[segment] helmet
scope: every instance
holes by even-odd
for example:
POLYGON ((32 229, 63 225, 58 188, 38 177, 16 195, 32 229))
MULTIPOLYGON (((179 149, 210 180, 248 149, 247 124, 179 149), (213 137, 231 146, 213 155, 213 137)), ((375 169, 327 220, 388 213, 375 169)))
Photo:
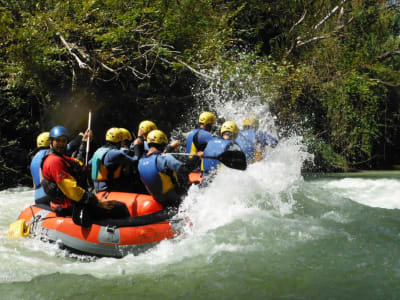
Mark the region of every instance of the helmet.
POLYGON ((47 131, 39 134, 36 141, 37 141, 37 148, 46 147, 46 148, 50 146, 50 142, 49 137, 50 133, 47 131))
POLYGON ((122 140, 127 140, 132 141, 133 139, 131 132, 125 128, 119 128, 119 130, 122 135, 122 140))
POLYGON ((227 121, 223 123, 221 127, 221 135, 222 135, 226 132, 231 132, 235 137, 238 134, 239 130, 235 122, 231 121, 227 121))
POLYGON ((153 130, 154 130, 158 129, 155 123, 151 121, 147 120, 143 121, 139 124, 139 129, 142 129, 143 133, 143 134, 147 134, 153 130))
POLYGON ((122 133, 121 133, 119 128, 115 127, 111 127, 113 128, 108 129, 105 136, 105 140, 109 142, 116 143, 121 142, 122 140, 122 133))
POLYGON ((149 145, 152 144, 164 145, 168 144, 168 140, 166 135, 165 134, 165 133, 160 130, 152 130, 147 136, 147 142, 149 145))
POLYGON ((249 116, 251 117, 245 118, 243 120, 243 126, 250 126, 254 127, 259 125, 259 120, 254 116, 249 116))
POLYGON ((202 112, 199 117, 199 123, 202 124, 215 124, 216 122, 216 118, 214 114, 210 112, 202 112))
POLYGON ((54 127, 50 130, 49 138, 50 137, 51 139, 63 136, 67 136, 65 137, 69 138, 69 133, 67 129, 64 127, 59 125, 54 127))

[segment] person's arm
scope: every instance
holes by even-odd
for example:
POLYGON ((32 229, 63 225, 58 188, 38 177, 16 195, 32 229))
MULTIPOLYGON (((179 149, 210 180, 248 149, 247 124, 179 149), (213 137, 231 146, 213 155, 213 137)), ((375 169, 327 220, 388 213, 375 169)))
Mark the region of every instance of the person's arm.
POLYGON ((176 172, 180 176, 186 178, 190 172, 191 172, 200 165, 200 158, 197 156, 193 156, 193 158, 184 163, 178 160, 173 156, 169 154, 163 154, 165 155, 160 155, 157 160, 157 166, 161 171, 165 171, 166 169, 170 169, 176 172))
POLYGON ((76 179, 70 174, 65 170, 64 162, 60 159, 56 160, 52 160, 51 165, 48 166, 50 175, 55 181, 57 185, 65 196, 70 199, 74 201, 79 202, 85 193, 86 191, 78 185, 76 179))
POLYGON ((77 135, 68 143, 67 148, 67 155, 70 155, 77 150, 78 150, 81 144, 82 140, 84 134, 82 133, 81 133, 77 135))
POLYGON ((85 162, 86 158, 86 155, 87 143, 91 141, 92 139, 93 134, 91 130, 87 130, 83 135, 78 151, 78 153, 76 157, 79 161, 84 162, 85 162))
POLYGON ((128 165, 137 163, 139 159, 139 157, 135 155, 136 156, 131 156, 129 155, 127 150, 115 149, 111 149, 113 150, 108 151, 104 158, 104 165, 106 168, 110 168, 121 165, 128 165))

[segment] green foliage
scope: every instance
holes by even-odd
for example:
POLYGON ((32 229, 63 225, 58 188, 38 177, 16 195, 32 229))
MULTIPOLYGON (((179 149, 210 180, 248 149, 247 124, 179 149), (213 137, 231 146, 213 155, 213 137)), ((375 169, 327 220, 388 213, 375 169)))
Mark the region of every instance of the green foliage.
MULTIPOLYGON (((304 134, 309 142, 310 151, 316 154, 316 161, 324 171, 391 165, 400 159, 399 105, 396 100, 400 94, 399 6, 385 0, 352 1, 348 0, 287 1, 239 0, 218 1, 180 0, 117 1, 105 0, 38 0, 10 0, 0 2, 0 62, 1 110, 9 116, 0 124, 2 144, 0 155, 1 175, 6 179, 10 160, 21 166, 26 166, 27 153, 33 148, 35 136, 42 130, 61 123, 78 132, 85 126, 87 108, 91 108, 96 114, 95 127, 101 132, 114 123, 133 129, 144 118, 152 118, 167 131, 176 125, 172 122, 193 108, 192 86, 201 70, 218 67, 221 76, 213 84, 217 85, 222 81, 229 82, 228 94, 238 101, 242 101, 242 94, 253 94, 265 99, 278 119, 282 135, 296 133, 304 134), (17 159, 11 150, 15 148, 26 157, 17 159), (236 80, 231 78, 230 74, 237 74, 236 80)), ((17 167, 16 172, 22 175, 24 167, 17 167)))

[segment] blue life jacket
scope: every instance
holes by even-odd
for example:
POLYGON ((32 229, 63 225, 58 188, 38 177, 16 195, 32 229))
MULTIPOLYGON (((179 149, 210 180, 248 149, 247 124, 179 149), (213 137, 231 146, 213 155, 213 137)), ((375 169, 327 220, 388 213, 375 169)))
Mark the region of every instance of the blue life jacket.
MULTIPOLYGON (((229 146, 233 144, 233 140, 226 140, 219 138, 214 138, 208 142, 207 146, 204 151, 204 156, 208 156, 217 157, 226 151, 229 146)), ((203 161, 203 166, 205 174, 209 172, 217 169, 221 163, 219 160, 208 158, 204 158, 203 161)))
POLYGON ((235 140, 235 141, 241 148, 244 153, 245 153, 247 162, 253 162, 255 153, 256 151, 257 137, 256 130, 252 129, 249 129, 245 130, 241 130, 238 135, 238 136, 235 140))
POLYGON ((195 129, 188 135, 187 139, 186 148, 186 153, 190 153, 194 154, 198 151, 204 151, 205 147, 206 147, 208 142, 213 138, 212 134, 203 128, 197 128, 199 129, 195 129))
POLYGON ((42 149, 37 152, 33 158, 30 165, 30 169, 33 180, 35 186, 34 195, 35 204, 49 204, 50 202, 51 197, 48 196, 45 192, 41 184, 41 167, 42 161, 49 149, 42 149))
POLYGON ((166 173, 160 171, 157 166, 157 160, 161 152, 158 151, 153 153, 149 156, 143 156, 139 161, 138 167, 141 179, 149 193, 153 196, 155 200, 164 206, 177 205, 181 197, 177 192, 175 188, 177 184, 177 177, 176 172, 171 170, 166 173))

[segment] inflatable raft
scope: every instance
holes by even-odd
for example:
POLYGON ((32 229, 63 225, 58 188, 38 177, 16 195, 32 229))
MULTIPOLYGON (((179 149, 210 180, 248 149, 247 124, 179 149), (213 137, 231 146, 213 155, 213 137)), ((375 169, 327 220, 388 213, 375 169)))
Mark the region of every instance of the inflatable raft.
MULTIPOLYGON (((104 257, 122 257, 131 253, 136 255, 152 247, 163 240, 172 238, 179 235, 185 222, 184 220, 164 221, 147 225, 135 226, 129 226, 129 223, 121 225, 121 220, 114 225, 112 221, 108 224, 100 225, 94 224, 89 228, 84 228, 78 225, 74 224, 71 217, 63 217, 57 216, 54 212, 49 209, 44 209, 37 206, 30 206, 20 213, 18 220, 24 220, 28 226, 25 231, 32 235, 37 236, 42 240, 48 242, 56 242, 61 249, 67 249, 73 253, 83 254, 104 257)), ((149 195, 130 193, 114 192, 110 192, 106 199, 119 201, 125 203, 131 215, 130 219, 134 221, 135 217, 147 215, 161 210, 162 206, 149 195)), ((97 197, 103 196, 98 193, 97 197)))

